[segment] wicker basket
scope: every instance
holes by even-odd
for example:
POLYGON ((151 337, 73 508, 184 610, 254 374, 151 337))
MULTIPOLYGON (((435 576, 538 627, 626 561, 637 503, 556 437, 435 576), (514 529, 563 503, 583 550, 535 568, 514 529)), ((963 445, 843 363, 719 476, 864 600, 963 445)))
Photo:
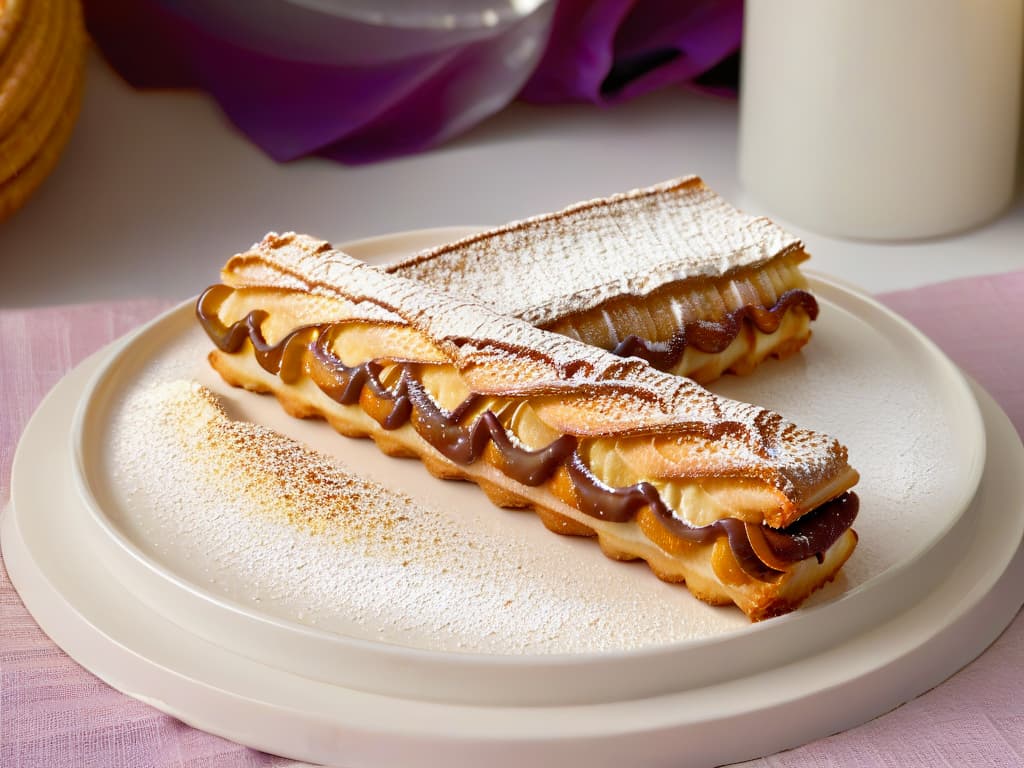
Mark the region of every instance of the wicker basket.
POLYGON ((6 218, 21 206, 52 170, 69 138, 79 110, 83 85, 86 38, 79 0, 0 0, 0 220, 6 218))

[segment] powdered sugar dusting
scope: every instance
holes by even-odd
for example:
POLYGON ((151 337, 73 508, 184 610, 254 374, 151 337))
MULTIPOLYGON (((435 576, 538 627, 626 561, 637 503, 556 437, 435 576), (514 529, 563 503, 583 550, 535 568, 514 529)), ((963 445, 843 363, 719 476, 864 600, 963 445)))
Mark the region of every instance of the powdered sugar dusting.
POLYGON ((471 296, 502 313, 517 316, 535 325, 546 326, 570 314, 587 311, 607 300, 622 295, 642 296, 668 283, 700 276, 718 277, 734 269, 755 265, 802 247, 799 240, 765 218, 755 218, 742 213, 704 185, 698 177, 689 177, 605 198, 576 204, 562 211, 529 218, 426 251, 389 267, 390 272, 436 285, 462 295, 471 296))
MULTIPOLYGON (((383 313, 419 331, 459 368, 467 385, 474 391, 493 394, 539 396, 555 394, 571 403, 575 417, 550 426, 570 434, 584 424, 588 434, 614 435, 713 431, 726 427, 741 439, 711 442, 729 467, 745 466, 751 476, 771 482, 797 506, 846 469, 846 450, 832 437, 791 426, 763 408, 715 396, 693 381, 658 371, 637 358, 625 359, 567 337, 541 330, 524 321, 495 313, 484 305, 451 296, 423 284, 377 270, 327 246, 323 241, 293 233, 269 234, 250 251, 231 258, 221 274, 231 286, 293 289, 296 278, 311 292, 348 301, 352 319, 379 321, 383 313)), ((295 316, 296 327, 314 319, 295 316)), ((273 312, 273 306, 257 307, 273 312)))
MULTIPOLYGON (((156 558, 170 556, 159 551, 159 541, 170 541, 189 558, 175 567, 209 591, 296 622, 381 641, 451 650, 510 653, 556 653, 642 647, 701 630, 692 613, 675 611, 675 604, 697 602, 681 588, 657 583, 622 601, 622 564, 606 561, 594 550, 552 579, 552 563, 511 528, 492 528, 430 506, 356 475, 335 461, 265 427, 229 419, 211 392, 192 381, 179 380, 143 387, 132 393, 113 424, 113 461, 129 507, 139 511, 125 524, 140 526, 136 541, 153 543, 156 558)), ((720 622, 734 613, 708 609, 720 622)), ((487 508, 488 516, 516 515, 487 508)))

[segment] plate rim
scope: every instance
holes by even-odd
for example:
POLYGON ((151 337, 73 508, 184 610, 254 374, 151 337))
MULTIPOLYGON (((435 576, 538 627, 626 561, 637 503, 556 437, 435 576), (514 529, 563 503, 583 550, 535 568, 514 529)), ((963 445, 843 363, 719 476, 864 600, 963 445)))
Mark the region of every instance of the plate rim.
MULTIPOLYGON (((35 558, 20 516, 33 523, 31 491, 54 494, 55 487, 27 488, 32 474, 29 450, 48 420, 71 420, 61 396, 80 386, 89 360, 63 379, 45 400, 27 426, 13 461, 11 504, 0 517, 0 541, 12 581, 38 623, 70 655, 113 686, 195 726, 263 750, 300 759, 364 768, 414 758, 426 765, 476 765, 484 758, 497 768, 521 765, 522 760, 585 756, 595 766, 620 765, 624 754, 646 764, 663 764, 684 738, 689 760, 716 764, 770 753, 857 725, 932 687, 980 654, 1015 616, 1023 598, 1019 585, 1024 569, 1024 550, 1019 545, 1024 526, 1024 484, 1013 470, 1024 458, 1024 446, 1003 411, 979 386, 977 394, 996 429, 988 434, 1008 447, 996 461, 1016 491, 1014 537, 979 526, 979 539, 987 535, 1006 559, 985 569, 987 581, 956 579, 961 562, 929 597, 910 611, 850 642, 872 645, 887 629, 900 647, 858 655, 859 665, 829 664, 810 690, 793 690, 795 676, 788 667, 772 672, 782 676, 782 689, 761 685, 758 704, 738 695, 752 678, 719 686, 719 690, 682 693, 712 698, 710 711, 664 705, 679 699, 678 695, 585 707, 494 708, 404 701, 326 686, 340 706, 317 710, 319 693, 306 700, 305 689, 322 692, 325 686, 264 667, 219 648, 206 649, 216 658, 229 662, 227 669, 213 663, 203 679, 125 641, 124 625, 144 637, 147 623, 97 626, 96 606, 77 606, 60 585, 77 587, 73 565, 84 580, 106 579, 108 588, 131 594, 93 563, 62 562, 62 569, 44 570, 53 563, 35 558), (930 602, 939 603, 939 625, 930 625, 911 643, 907 628, 930 602), (307 709, 288 707, 264 688, 288 680, 307 709), (806 714, 806 721, 780 715, 777 728, 742 727, 763 724, 764 711, 806 714), (235 673, 234 665, 259 677, 230 691, 223 682, 235 673), (415 712, 422 717, 373 718, 391 707, 405 715, 415 712), (740 736, 725 744, 713 737, 738 729, 740 736), (982 633, 974 620, 979 614, 990 619, 982 633)), ((984 484, 976 504, 1005 520, 1006 499, 984 484)), ((171 625, 186 641, 203 649, 202 641, 171 625)), ((60 515, 61 504, 48 504, 36 511, 60 515)), ((821 654, 830 658, 849 650, 846 644, 821 654)), ((162 649, 178 650, 175 643, 160 637, 162 649)))

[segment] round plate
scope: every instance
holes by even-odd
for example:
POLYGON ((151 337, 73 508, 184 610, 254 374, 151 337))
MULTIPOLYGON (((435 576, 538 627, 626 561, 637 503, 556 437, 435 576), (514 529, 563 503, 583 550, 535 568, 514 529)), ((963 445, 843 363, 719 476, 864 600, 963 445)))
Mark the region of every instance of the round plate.
MULTIPOLYGON (((204 364, 209 345, 185 304, 118 345, 85 393, 74 431, 75 475, 85 507, 84 538, 120 582, 188 632, 261 663, 315 680, 378 694, 453 703, 508 705, 589 704, 683 691, 736 679, 816 654, 903 611, 943 577, 969 539, 962 515, 975 491, 984 462, 984 432, 975 401, 958 371, 921 334, 874 302, 821 277, 813 280, 822 312, 806 354, 782 363, 768 361, 754 377, 723 379, 716 390, 774 408, 800 424, 841 436, 863 478, 857 487, 863 510, 857 526, 862 542, 839 578, 793 614, 752 626, 738 610, 708 607, 678 587, 659 582, 642 566, 605 560, 591 541, 552 536, 534 516, 498 511, 473 485, 438 482, 417 463, 386 458, 370 442, 343 439, 323 424, 292 420, 271 400, 226 387, 204 364), (152 387, 175 378, 197 379, 221 395, 233 416, 271 426, 416 499, 424 513, 444 520, 449 532, 477 540, 477 568, 444 574, 430 558, 424 563, 364 563, 355 552, 324 548, 287 526, 269 524, 222 497, 196 497, 191 466, 154 449, 171 441, 144 409, 152 387)), ((450 238, 459 232, 435 231, 366 240, 346 249, 367 260, 383 260, 450 238)))
POLYGON ((481 707, 411 700, 366 693, 292 674, 203 640, 165 617, 160 606, 140 599, 98 562, 95 552, 84 546, 89 514, 76 487, 70 452, 53 450, 60 438, 69 439, 74 411, 89 378, 105 363, 109 352, 93 357, 66 377, 44 401, 24 432, 12 469, 12 502, 2 519, 3 556, 13 582, 40 626, 71 656, 113 686, 195 726, 266 751, 308 761, 356 768, 391 765, 519 767, 524 764, 655 765, 718 764, 770 753, 857 725, 934 686, 979 654, 1011 620, 1020 606, 1024 559, 1017 551, 1024 531, 1024 448, 1007 418, 983 391, 976 391, 985 421, 989 458, 979 490, 964 517, 972 532, 960 557, 920 600, 901 614, 816 655, 700 690, 585 706, 531 707, 481 707))

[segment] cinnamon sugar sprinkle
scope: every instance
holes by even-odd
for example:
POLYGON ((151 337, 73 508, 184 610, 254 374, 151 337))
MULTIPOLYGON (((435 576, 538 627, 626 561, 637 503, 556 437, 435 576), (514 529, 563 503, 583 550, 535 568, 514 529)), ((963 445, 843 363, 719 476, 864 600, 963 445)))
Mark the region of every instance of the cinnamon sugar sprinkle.
MULTIPOLYGON (((438 650, 495 653, 566 653, 636 648, 744 625, 741 613, 702 606, 682 588, 655 581, 646 571, 602 558, 592 542, 554 537, 532 515, 496 509, 479 493, 465 510, 437 509, 355 474, 340 463, 264 426, 230 419, 215 394, 191 380, 157 383, 132 393, 113 426, 111 458, 124 499, 119 526, 156 561, 207 591, 270 615, 356 637, 438 650), (640 575, 643 589, 627 587, 640 575)), ((404 463, 390 458, 399 473, 404 463)))
POLYGON ((364 555, 387 557, 407 565, 409 558, 419 556, 428 543, 418 533, 412 516, 422 517, 424 513, 410 497, 358 476, 286 436, 260 425, 229 419, 213 393, 195 382, 177 381, 154 389, 163 427, 171 427, 178 438, 191 449, 187 458, 192 470, 224 491, 246 501, 251 514, 348 547, 358 546, 364 555))

